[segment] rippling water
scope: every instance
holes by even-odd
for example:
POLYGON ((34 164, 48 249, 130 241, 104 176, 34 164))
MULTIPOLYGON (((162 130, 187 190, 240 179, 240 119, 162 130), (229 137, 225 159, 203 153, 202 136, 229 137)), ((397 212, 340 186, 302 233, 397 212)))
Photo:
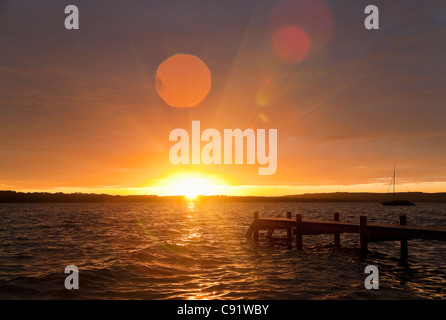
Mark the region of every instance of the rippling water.
POLYGON ((341 249, 333 248, 331 235, 304 236, 304 251, 298 251, 284 241, 269 242, 263 236, 258 246, 244 236, 251 222, 254 211, 259 211, 261 217, 284 217, 286 212, 301 213, 304 219, 332 219, 334 212, 339 212, 343 221, 358 221, 358 215, 367 215, 370 222, 397 223, 399 214, 405 213, 409 224, 432 226, 446 226, 446 204, 419 204, 414 207, 385 207, 372 203, 192 203, 112 203, 88 204, 0 204, 0 299, 412 299, 425 298, 446 299, 446 242, 419 240, 409 241, 409 265, 399 264, 399 242, 369 243, 370 253, 365 261, 358 256, 359 235, 341 235, 341 249), (380 290, 365 290, 364 285, 364 267, 370 264, 378 266, 380 274, 380 290), (79 269, 79 290, 66 290, 64 285, 66 265, 76 265, 79 269))

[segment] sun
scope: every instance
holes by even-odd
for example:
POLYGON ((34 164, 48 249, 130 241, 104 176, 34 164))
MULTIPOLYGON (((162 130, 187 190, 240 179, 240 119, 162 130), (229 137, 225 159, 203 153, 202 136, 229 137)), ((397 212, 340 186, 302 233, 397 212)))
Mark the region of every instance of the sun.
POLYGON ((197 196, 206 194, 208 189, 211 184, 209 180, 201 178, 188 178, 186 179, 182 179, 175 182, 175 188, 179 195, 184 195, 187 199, 192 200, 196 198, 197 196))
POLYGON ((228 186, 224 180, 216 176, 199 173, 176 173, 178 174, 171 175, 161 180, 157 187, 156 187, 162 195, 183 196, 189 200, 194 200, 200 195, 204 195, 204 196, 224 194, 228 186))

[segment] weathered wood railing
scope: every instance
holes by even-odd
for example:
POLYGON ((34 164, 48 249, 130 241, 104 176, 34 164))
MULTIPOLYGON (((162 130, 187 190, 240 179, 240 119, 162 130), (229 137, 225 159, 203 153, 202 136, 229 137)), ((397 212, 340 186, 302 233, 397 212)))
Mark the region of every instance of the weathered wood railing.
POLYGON ((433 227, 411 226, 407 226, 406 216, 400 216, 399 224, 368 223, 366 216, 359 216, 359 223, 345 222, 341 222, 338 213, 334 213, 334 221, 308 220, 302 220, 302 214, 296 214, 295 220, 291 218, 291 212, 287 212, 287 218, 259 218, 258 212, 255 212, 253 221, 247 232, 246 236, 249 237, 253 236, 254 241, 258 242, 260 230, 267 230, 267 237, 271 238, 275 229, 287 229, 287 239, 291 239, 294 231, 297 250, 303 250, 303 244, 302 235, 327 234, 334 234, 334 245, 340 246, 340 233, 352 233, 359 234, 360 242, 361 254, 365 255, 368 250, 368 243, 379 241, 401 241, 401 259, 405 260, 408 256, 408 247, 407 240, 418 239, 435 240, 446 241, 446 227, 433 227))

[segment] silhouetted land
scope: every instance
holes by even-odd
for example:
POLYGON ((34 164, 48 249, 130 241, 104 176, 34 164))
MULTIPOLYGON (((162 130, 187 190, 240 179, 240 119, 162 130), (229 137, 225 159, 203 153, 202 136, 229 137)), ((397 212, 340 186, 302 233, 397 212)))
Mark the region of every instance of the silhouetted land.
MULTIPOLYGON (((36 192, 32 193, 28 193, 12 191, 0 191, 0 203, 64 203, 75 202, 80 203, 103 202, 173 202, 184 201, 185 198, 181 196, 166 196, 162 197, 154 195, 119 195, 97 194, 75 193, 42 193, 36 192)), ((380 202, 394 199, 393 195, 382 193, 354 193, 339 192, 335 193, 322 193, 268 197, 246 196, 200 196, 196 199, 203 202, 210 201, 230 202, 232 201, 239 202, 380 202)), ((409 192, 407 193, 396 193, 395 198, 400 199, 408 200, 412 202, 446 202, 446 193, 433 193, 409 192)))

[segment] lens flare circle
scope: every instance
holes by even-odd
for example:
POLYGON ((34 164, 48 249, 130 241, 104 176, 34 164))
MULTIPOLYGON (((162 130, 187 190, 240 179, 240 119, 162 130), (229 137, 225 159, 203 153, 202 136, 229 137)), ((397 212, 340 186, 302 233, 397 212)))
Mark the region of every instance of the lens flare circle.
POLYGON ((273 36, 272 41, 272 45, 273 51, 276 57, 281 61, 287 63, 294 63, 299 62, 303 60, 307 57, 310 52, 312 44, 311 43, 311 39, 305 31, 299 27, 293 25, 289 25, 282 28, 277 31, 273 36))
POLYGON ((165 60, 158 68, 156 74, 156 90, 160 97, 170 106, 180 108, 187 108, 196 106, 204 100, 210 91, 211 87, 211 72, 205 63, 199 58, 193 55, 185 54, 176 54, 165 60))
POLYGON ((323 46, 331 42, 334 37, 334 18, 330 7, 322 0, 284 0, 278 4, 271 14, 270 23, 270 28, 273 30, 277 30, 288 25, 294 25, 303 29, 311 39, 313 47, 317 46, 318 47, 323 46))

